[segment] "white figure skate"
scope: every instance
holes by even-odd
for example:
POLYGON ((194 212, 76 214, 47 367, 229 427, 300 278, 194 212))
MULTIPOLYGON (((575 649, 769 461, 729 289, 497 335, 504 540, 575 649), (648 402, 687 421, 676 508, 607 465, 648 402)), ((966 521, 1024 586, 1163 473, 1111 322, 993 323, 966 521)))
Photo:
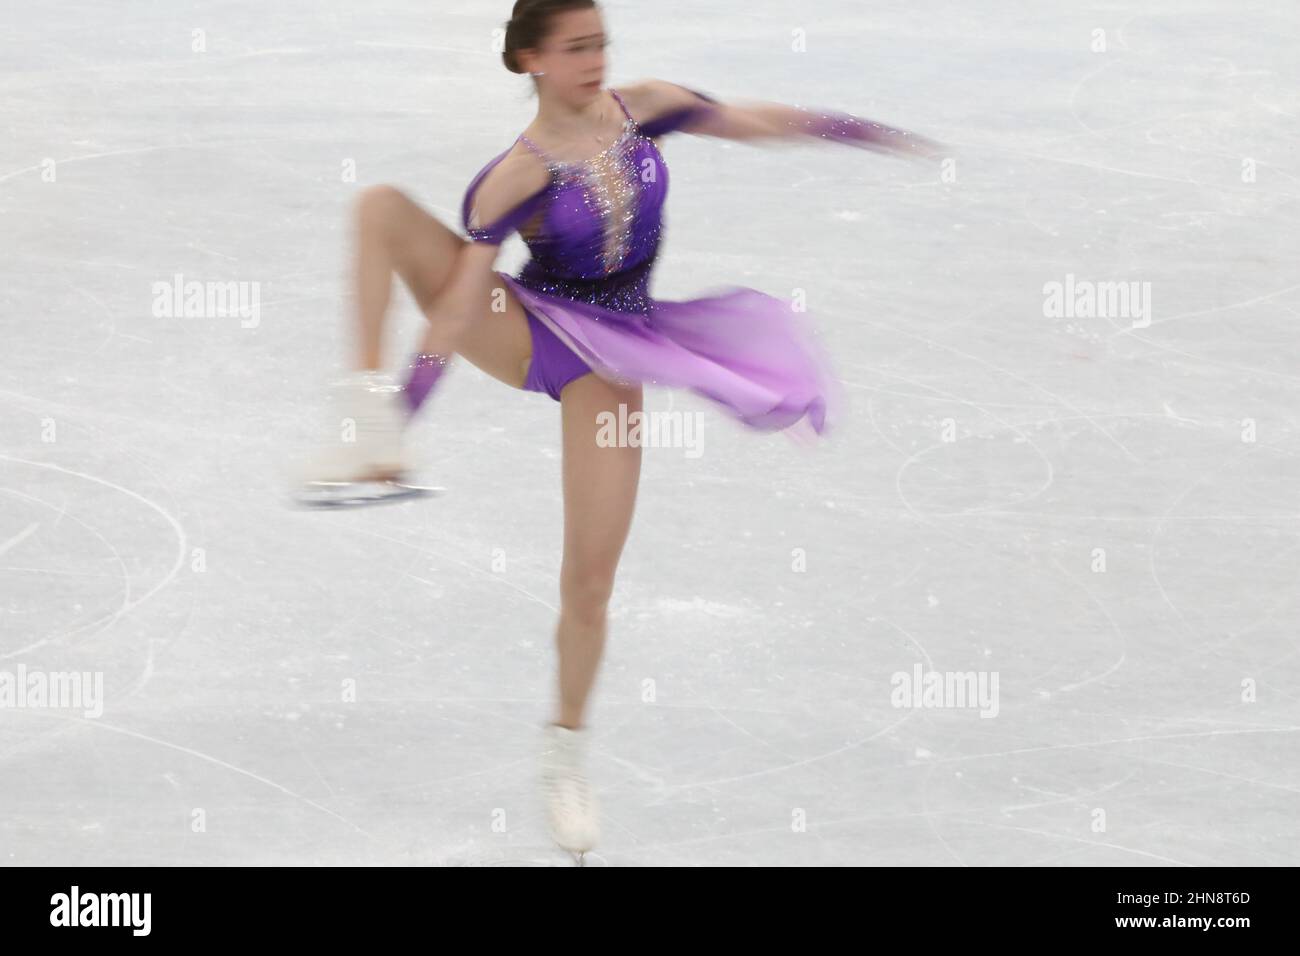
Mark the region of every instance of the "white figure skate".
POLYGON ((331 441, 320 449, 300 471, 297 499, 302 504, 321 507, 354 506, 438 493, 444 489, 420 485, 414 482, 404 448, 403 436, 409 417, 400 387, 385 372, 352 372, 336 383, 332 390, 333 419, 331 441))
POLYGON ((562 848, 575 855, 579 865, 583 865, 586 853, 594 847, 599 837, 598 803, 584 772, 587 732, 582 730, 573 730, 552 724, 545 728, 542 761, 542 789, 547 808, 548 824, 552 838, 562 848))

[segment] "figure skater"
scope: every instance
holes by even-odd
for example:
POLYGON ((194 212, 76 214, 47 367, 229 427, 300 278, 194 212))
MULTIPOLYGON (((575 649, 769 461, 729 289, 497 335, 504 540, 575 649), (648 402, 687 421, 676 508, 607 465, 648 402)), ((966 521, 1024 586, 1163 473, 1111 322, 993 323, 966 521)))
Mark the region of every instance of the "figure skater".
POLYGON ((354 369, 336 390, 340 413, 357 424, 353 440, 336 444, 311 466, 310 479, 318 486, 401 480, 408 472, 401 439, 407 423, 433 391, 455 353, 511 387, 545 393, 559 402, 562 421, 564 525, 557 646, 559 661, 557 714, 545 727, 541 777, 551 835, 561 847, 580 855, 597 843, 598 804, 584 773, 586 709, 606 639, 607 608, 634 509, 641 462, 640 447, 603 447, 597 441, 599 413, 642 410, 642 383, 691 389, 755 429, 778 430, 799 424, 824 432, 831 375, 818 345, 789 303, 743 287, 688 301, 654 300, 648 286, 659 249, 669 177, 657 140, 676 131, 743 141, 820 138, 881 151, 933 155, 932 144, 912 134, 843 113, 818 112, 770 103, 730 105, 683 86, 656 80, 605 88, 607 34, 595 0, 518 0, 506 28, 504 60, 509 71, 532 76, 538 97, 537 116, 516 141, 473 178, 461 207, 466 240, 390 185, 367 187, 356 205, 357 344, 354 369), (393 273, 401 277, 429 322, 423 343, 399 381, 381 372, 383 335, 393 273), (518 230, 533 256, 516 278, 493 270, 502 242, 518 230))

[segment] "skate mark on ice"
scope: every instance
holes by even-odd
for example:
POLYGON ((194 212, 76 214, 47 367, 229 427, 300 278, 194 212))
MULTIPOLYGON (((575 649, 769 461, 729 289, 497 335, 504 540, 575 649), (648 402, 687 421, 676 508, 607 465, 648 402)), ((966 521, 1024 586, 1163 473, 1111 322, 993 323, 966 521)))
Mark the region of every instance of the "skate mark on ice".
POLYGON ((1127 652, 1128 640, 1122 628, 1102 603, 1084 583, 1063 566, 1054 555, 1051 562, 1065 579, 1076 586, 1105 617, 1110 624, 1121 644, 1120 655, 1112 665, 1101 673, 1070 684, 1063 685, 1048 693, 1052 694, 1070 692, 1106 678, 1122 669, 1127 660, 1127 652))
POLYGON ((83 720, 64 716, 63 719, 85 726, 122 735, 183 753, 255 781, 280 792, 302 803, 343 823, 362 835, 373 839, 373 835, 340 814, 270 779, 201 751, 97 720, 83 720))
MULTIPOLYGON (((65 468, 56 464, 32 461, 11 456, 0 454, 0 460, 12 462, 50 470, 96 483, 117 491, 147 506, 166 520, 176 534, 177 540, 176 556, 172 566, 163 578, 139 598, 131 600, 129 579, 126 584, 126 592, 122 605, 100 630, 110 627, 119 619, 144 603, 173 581, 183 564, 187 540, 184 529, 172 514, 153 501, 128 488, 103 478, 65 468)), ((9 658, 32 648, 26 648, 10 654, 0 654, 0 660, 9 658)), ((31 647, 40 647, 56 638, 46 638, 31 647)), ((116 555, 118 550, 109 545, 116 555)), ((121 563, 120 553, 117 558, 121 563)))
MULTIPOLYGON (((419 553, 439 558, 458 565, 474 574, 492 581, 496 584, 509 587, 536 603, 557 614, 559 613, 558 608, 514 582, 508 580, 497 574, 491 573, 443 552, 422 547, 390 536, 360 528, 350 528, 349 531, 389 541, 414 550, 419 553)), ((407 576, 427 585, 432 583, 408 573, 407 576)))
POLYGON ((1102 840, 1091 840, 1062 833, 979 820, 968 820, 964 823, 988 828, 1033 834, 1051 839, 1068 841, 1092 847, 1102 847, 1183 867, 1191 867, 1196 865, 1166 856, 1102 840))
POLYGON ((6 541, 0 542, 0 556, 14 548, 28 537, 29 537, 40 527, 39 523, 33 523, 13 537, 6 541))
POLYGON ((1073 743, 1066 743, 1014 749, 1003 751, 938 758, 935 763, 958 763, 1037 753, 1050 753, 1070 750, 1167 740, 1192 739, 1203 739, 1243 735, 1300 732, 1300 726, 1275 728, 1227 729, 1218 728, 1206 731, 1143 735, 1073 743))
MULTIPOLYGON (((776 766, 742 774, 691 783, 668 785, 663 789, 667 792, 707 788, 746 781, 809 766, 815 763, 853 751, 892 731, 917 715, 918 709, 908 708, 907 712, 899 719, 860 739, 825 752, 776 766)), ((930 669, 934 670, 934 661, 929 653, 912 634, 891 620, 879 617, 869 617, 868 621, 883 623, 899 632, 916 647, 930 669)))
MULTIPOLYGON (((69 515, 69 520, 80 526, 102 543, 120 569, 121 595, 121 603, 117 611, 110 615, 93 620, 62 633, 48 635, 28 645, 6 653, 0 653, 0 660, 6 660, 28 653, 55 642, 76 636, 88 630, 107 627, 125 612, 128 604, 130 587, 129 572, 119 550, 102 534, 95 528, 76 517, 69 515)), ((54 510, 54 505, 44 499, 12 489, 0 489, 5 494, 30 501, 54 510)))
POLYGON ((1160 319, 1152 319, 1147 326, 1136 326, 1122 327, 1112 333, 1107 339, 1113 339, 1123 335, 1133 334, 1139 329, 1150 329, 1156 326, 1191 318, 1213 315, 1217 313, 1244 308, 1266 302, 1296 291, 1300 289, 1300 283, 1288 287, 1240 301, 1173 315, 1160 319))

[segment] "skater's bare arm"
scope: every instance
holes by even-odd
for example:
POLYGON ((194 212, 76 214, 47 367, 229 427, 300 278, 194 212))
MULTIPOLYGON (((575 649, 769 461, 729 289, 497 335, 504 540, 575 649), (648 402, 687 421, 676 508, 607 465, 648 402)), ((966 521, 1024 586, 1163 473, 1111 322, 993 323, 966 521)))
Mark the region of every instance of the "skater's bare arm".
POLYGON ((484 243, 500 242, 500 236, 475 236, 472 231, 480 229, 491 231, 493 226, 502 223, 536 197, 549 184, 549 174, 545 164, 539 157, 520 144, 488 173, 469 198, 467 224, 472 233, 471 238, 482 239, 484 243))
POLYGON ((772 102, 720 103, 674 83, 661 80, 647 80, 630 86, 623 93, 629 107, 642 125, 653 130, 662 122, 688 133, 745 142, 790 141, 814 138, 830 140, 881 151, 926 156, 938 155, 938 145, 918 135, 866 119, 843 113, 805 109, 772 102))
POLYGON ((544 165, 530 152, 509 155, 489 173, 470 197, 466 218, 471 240, 461 249, 450 279, 433 308, 452 321, 468 321, 493 305, 492 295, 498 294, 501 283, 494 268, 505 235, 517 228, 501 225, 510 221, 549 184, 549 176, 544 165))

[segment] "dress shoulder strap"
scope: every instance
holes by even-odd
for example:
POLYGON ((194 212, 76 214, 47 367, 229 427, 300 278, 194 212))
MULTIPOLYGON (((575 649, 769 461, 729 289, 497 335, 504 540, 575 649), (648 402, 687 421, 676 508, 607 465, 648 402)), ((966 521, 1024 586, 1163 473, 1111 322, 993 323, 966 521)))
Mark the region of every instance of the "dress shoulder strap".
MULTIPOLYGON (((551 169, 582 165, 579 163, 568 163, 560 161, 544 150, 524 134, 519 134, 517 141, 523 143, 525 147, 536 155, 551 169)), ((618 91, 610 87, 609 91, 614 97, 625 116, 627 122, 637 125, 635 121, 618 91)))
POLYGON ((610 87, 609 90, 618 103, 624 114, 627 119, 635 124, 635 122, 622 97, 616 89, 610 87))
POLYGON ((518 138, 518 141, 523 143, 529 150, 533 152, 549 165, 553 162, 552 157, 525 135, 521 134, 518 138))

